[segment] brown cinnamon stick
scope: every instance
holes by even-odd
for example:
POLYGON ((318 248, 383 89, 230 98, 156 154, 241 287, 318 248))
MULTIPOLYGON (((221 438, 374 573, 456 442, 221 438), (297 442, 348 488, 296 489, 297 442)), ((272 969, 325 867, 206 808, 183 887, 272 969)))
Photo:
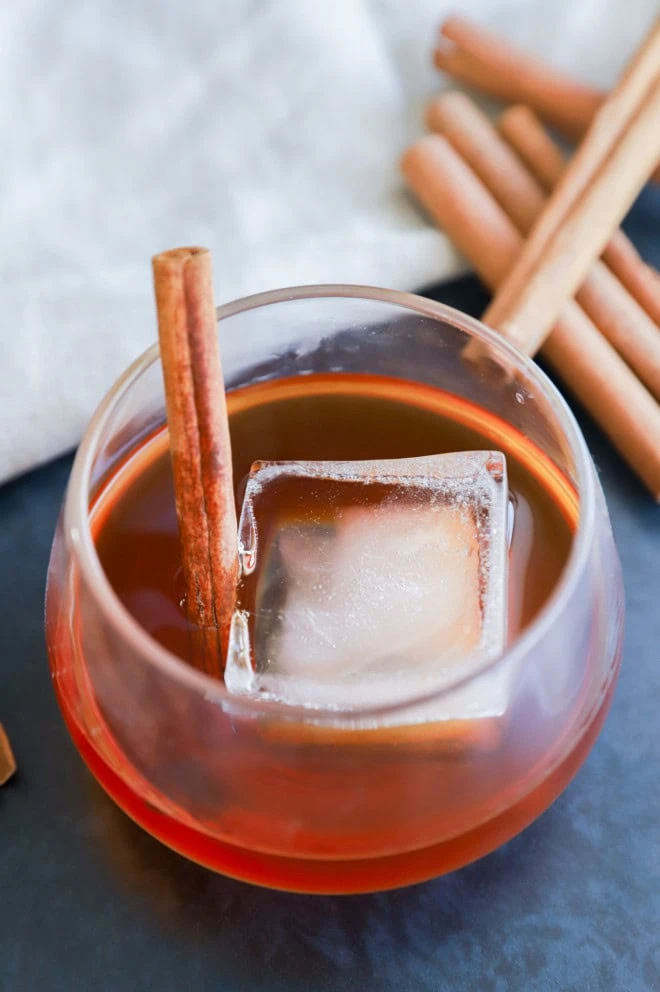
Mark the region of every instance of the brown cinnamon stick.
MULTIPOLYGON (((522 234, 527 235, 546 203, 546 193, 517 155, 502 138, 485 114, 464 93, 452 92, 435 99, 427 109, 427 121, 432 128, 443 134, 486 186, 522 234)), ((576 295, 577 300, 594 323, 627 362, 656 398, 660 399, 660 329, 603 263, 596 260, 576 295)))
MULTIPOLYGON (((656 499, 660 501, 660 407, 626 364, 601 334, 577 303, 571 301, 565 305, 544 346, 544 354, 650 490, 656 499)), ((402 160, 402 168, 407 181, 422 203, 459 249, 472 263, 485 283, 494 290, 505 278, 523 247, 522 236, 473 171, 442 136, 433 134, 425 137, 410 148, 402 160)))
POLYGON ((577 83, 541 62, 538 58, 522 51, 486 29, 459 16, 452 16, 445 21, 440 30, 440 43, 435 53, 435 62, 438 67, 466 84, 476 86, 503 102, 518 102, 528 104, 549 122, 559 128, 571 138, 578 138, 583 134, 601 103, 604 95, 594 89, 577 83))
POLYGON ((7 783, 16 771, 16 763, 12 749, 7 735, 1 723, 0 725, 0 787, 7 783))
MULTIPOLYGON (((497 125, 499 131, 547 191, 553 189, 562 175, 567 163, 562 153, 536 116, 529 108, 519 105, 508 109, 500 115, 497 125)), ((623 231, 617 230, 603 252, 602 259, 625 287, 656 324, 660 327, 660 274, 644 262, 623 231)))
POLYGON ((654 27, 634 57, 616 88, 599 110, 589 131, 550 197, 513 268, 499 289, 483 319, 524 351, 532 354, 547 336, 564 302, 574 294, 595 258, 600 255, 660 156, 660 20, 654 27))
POLYGON ((203 650, 195 652, 195 663, 216 677, 222 673, 234 603, 237 572, 237 526, 232 477, 232 461, 224 385, 217 338, 217 322, 213 298, 211 256, 204 248, 179 248, 153 257, 153 269, 171 454, 186 592, 186 607, 190 621, 202 630, 203 650))
MULTIPOLYGON (((462 17, 454 16, 447 19, 441 27, 438 47, 433 56, 437 67, 465 85, 479 89, 490 96, 505 103, 518 103, 528 105, 544 120, 571 140, 580 139, 587 131, 596 113, 607 95, 596 89, 579 83, 544 63, 537 57, 523 51, 492 32, 462 17)), ((653 177, 660 182, 660 168, 653 177)))

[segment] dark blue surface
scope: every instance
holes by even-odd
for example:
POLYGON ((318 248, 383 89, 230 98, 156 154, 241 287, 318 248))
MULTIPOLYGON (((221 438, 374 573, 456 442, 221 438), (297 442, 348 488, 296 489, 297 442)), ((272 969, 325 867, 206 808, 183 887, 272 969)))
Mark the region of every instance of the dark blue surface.
MULTIPOLYGON (((213 875, 167 851, 118 812, 85 769, 68 738, 51 690, 42 631, 42 603, 49 546, 71 461, 65 458, 0 489, 0 713, 15 746, 21 772, 0 794, 0 991, 8 992, 71 992, 75 989, 243 992, 358 990, 362 992, 458 992, 660 990, 660 513, 592 424, 577 410, 603 481, 622 558, 627 596, 627 630, 623 669, 611 715, 583 770, 549 812, 503 849, 451 876, 394 893, 344 898, 290 896, 260 890, 213 875)), ((646 193, 627 222, 642 249, 657 265, 660 260, 660 194, 646 193)), ((432 295, 476 314, 486 299, 473 279, 443 287, 432 295)))

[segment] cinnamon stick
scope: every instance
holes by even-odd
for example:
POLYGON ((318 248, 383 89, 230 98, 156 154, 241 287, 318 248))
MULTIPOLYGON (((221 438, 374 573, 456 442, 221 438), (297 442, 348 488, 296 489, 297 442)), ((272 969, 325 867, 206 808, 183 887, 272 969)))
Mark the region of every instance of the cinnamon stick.
MULTIPOLYGON (((660 407, 626 364, 601 334, 577 303, 570 301, 565 305, 544 346, 543 353, 656 498, 660 501, 660 407)), ((424 137, 409 149, 402 161, 402 170, 412 190, 461 252, 469 259, 484 282, 493 290, 505 279, 525 243, 514 225, 473 171, 442 136, 434 134, 424 137)))
MULTIPOLYGON (((536 116, 528 107, 518 105, 508 109, 501 114, 497 122, 498 130, 525 163, 531 172, 548 191, 557 184, 566 166, 566 161, 562 153, 536 116)), ((602 259, 656 324, 660 326, 660 274, 642 259, 623 231, 617 230, 603 252, 602 259)))
MULTIPOLYGON (((501 102, 525 104, 531 108, 545 121, 571 140, 580 139, 587 131, 596 112, 606 98, 606 93, 579 83, 547 64, 537 57, 523 51, 487 29, 459 16, 452 16, 445 21, 440 30, 439 42, 434 54, 434 60, 437 67, 465 85, 476 88, 501 102)), ((660 182, 660 167, 654 176, 660 182)))
POLYGON ((203 650, 196 652, 195 663, 215 677, 222 673, 234 603, 237 572, 237 526, 232 476, 232 462, 225 393, 218 345, 210 253, 204 248, 180 248, 154 256, 153 269, 173 475, 186 590, 186 608, 190 621, 201 630, 203 650))
POLYGON ((16 763, 12 749, 7 735, 1 723, 0 725, 0 787, 7 783, 16 771, 16 763))
POLYGON ((533 353, 548 334, 564 302, 572 296, 584 278, 595 257, 600 255, 660 156, 660 20, 636 54, 613 93, 597 112, 593 124, 549 199, 513 268, 500 288, 483 319, 524 351, 533 353))
MULTIPOLYGON (((517 155, 501 137, 486 115, 464 93, 452 92, 435 99, 427 108, 427 121, 432 128, 443 134, 482 181, 522 234, 527 235, 546 203, 546 193, 517 155)), ((660 400, 660 329, 601 261, 595 261, 575 297, 592 321, 623 357, 656 398, 660 400)))

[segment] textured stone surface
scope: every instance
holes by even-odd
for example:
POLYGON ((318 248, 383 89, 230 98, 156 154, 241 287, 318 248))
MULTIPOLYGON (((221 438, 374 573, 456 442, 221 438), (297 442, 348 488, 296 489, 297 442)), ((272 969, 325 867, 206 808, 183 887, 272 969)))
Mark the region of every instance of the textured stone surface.
MULTIPOLYGON (((42 632, 42 599, 49 544, 71 461, 65 458, 0 489, 0 712, 15 748, 20 773, 0 793, 0 988, 5 992, 67 992, 75 988, 218 992, 438 992, 442 991, 641 992, 660 989, 660 661, 660 513, 587 418, 579 417, 601 473, 623 562, 627 599, 627 628, 624 664, 612 711, 589 759, 567 791, 543 817, 501 850, 451 876, 394 893, 342 898, 293 896, 263 891, 215 876, 163 848, 120 813, 91 778, 69 741, 51 689, 42 632)), ((648 194, 630 220, 641 244, 657 263, 660 196, 648 194)), ((437 291, 446 301, 478 313, 484 299, 475 283, 465 280, 437 291)))

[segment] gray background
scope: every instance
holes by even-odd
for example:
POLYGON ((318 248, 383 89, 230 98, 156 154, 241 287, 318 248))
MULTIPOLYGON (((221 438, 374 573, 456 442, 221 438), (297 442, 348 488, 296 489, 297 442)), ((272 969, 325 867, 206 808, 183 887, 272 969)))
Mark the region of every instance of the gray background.
MULTIPOLYGON (((450 876, 393 893, 341 898, 293 896, 260 890, 211 874, 161 847, 118 811, 87 772, 69 740, 52 694, 42 633, 42 603, 49 546, 71 459, 59 460, 0 489, 0 714, 15 745, 21 772, 0 794, 0 991, 45 992, 52 990, 261 990, 478 991, 660 990, 660 651, 660 513, 579 407, 577 412, 602 477, 623 563, 627 600, 627 630, 623 668, 613 708, 597 744, 575 781, 543 817, 501 850, 450 876)), ((629 230, 646 255, 660 263, 660 190, 647 191, 629 219, 629 230)), ((477 314, 486 300, 475 281, 467 279, 441 288, 433 295, 477 314)))

